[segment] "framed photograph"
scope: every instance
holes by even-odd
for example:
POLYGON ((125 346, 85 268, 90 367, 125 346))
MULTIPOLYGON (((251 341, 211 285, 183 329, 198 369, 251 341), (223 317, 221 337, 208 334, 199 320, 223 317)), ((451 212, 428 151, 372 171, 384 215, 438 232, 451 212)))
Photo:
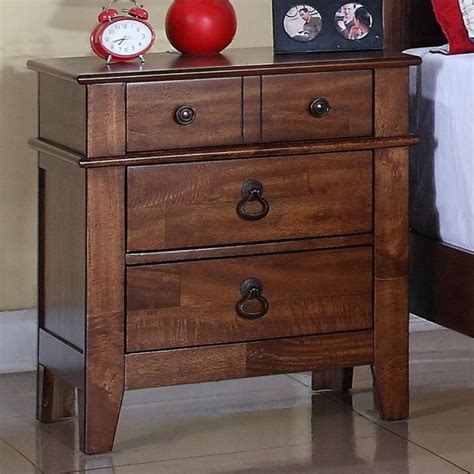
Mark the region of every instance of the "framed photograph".
POLYGON ((375 50, 383 48, 383 17, 382 0, 361 0, 357 2, 326 0, 273 0, 273 17, 274 53, 329 51, 350 50, 375 50))

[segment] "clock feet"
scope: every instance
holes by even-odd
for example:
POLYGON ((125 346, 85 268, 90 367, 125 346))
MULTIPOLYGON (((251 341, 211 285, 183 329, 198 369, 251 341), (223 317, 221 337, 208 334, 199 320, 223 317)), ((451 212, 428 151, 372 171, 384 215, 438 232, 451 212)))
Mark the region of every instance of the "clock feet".
POLYGON ((140 54, 139 59, 142 64, 145 63, 145 59, 143 55, 141 55, 140 54))
POLYGON ((113 59, 112 55, 109 55, 106 61, 107 66, 108 65, 112 64, 113 59))

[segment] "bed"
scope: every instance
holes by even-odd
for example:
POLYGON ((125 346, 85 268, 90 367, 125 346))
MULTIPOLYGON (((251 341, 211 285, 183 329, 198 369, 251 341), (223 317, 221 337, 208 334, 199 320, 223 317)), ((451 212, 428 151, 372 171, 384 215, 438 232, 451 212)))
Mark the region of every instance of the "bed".
POLYGON ((411 115, 413 132, 420 136, 420 144, 412 150, 410 161, 410 224, 412 232, 411 243, 411 312, 474 337, 474 96, 472 92, 472 81, 474 77, 474 54, 464 54, 453 56, 431 53, 432 48, 408 49, 408 53, 422 57, 423 64, 411 72, 411 115))
POLYGON ((474 333, 474 101, 471 84, 474 77, 474 54, 447 56, 430 53, 433 46, 447 43, 437 24, 429 0, 407 0, 407 2, 390 2, 391 7, 399 10, 385 13, 399 15, 398 19, 389 19, 385 26, 393 47, 404 49, 423 58, 423 64, 411 72, 411 105, 412 131, 420 136, 421 142, 412 152, 410 160, 411 181, 410 192, 410 309, 412 313, 473 337, 474 333), (393 29, 396 24, 400 25, 398 36, 393 29))

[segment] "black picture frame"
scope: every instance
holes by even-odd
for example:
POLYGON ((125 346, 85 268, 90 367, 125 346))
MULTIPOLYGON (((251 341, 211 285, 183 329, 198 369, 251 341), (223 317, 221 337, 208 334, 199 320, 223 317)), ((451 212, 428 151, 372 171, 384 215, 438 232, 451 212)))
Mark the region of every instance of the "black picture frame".
POLYGON ((378 50, 383 49, 383 9, 382 0, 360 0, 352 3, 345 0, 273 0, 273 22, 274 54, 285 53, 362 50, 378 50), (348 21, 350 16, 352 7, 354 16, 352 22, 348 21), (344 23, 345 28, 341 30, 340 20, 344 23), (347 16, 342 16, 344 11, 347 16))

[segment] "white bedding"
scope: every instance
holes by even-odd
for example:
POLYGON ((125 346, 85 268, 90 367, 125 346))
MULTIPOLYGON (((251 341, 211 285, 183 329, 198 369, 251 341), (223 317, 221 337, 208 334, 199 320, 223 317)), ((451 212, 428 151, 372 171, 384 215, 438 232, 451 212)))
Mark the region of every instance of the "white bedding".
POLYGON ((422 235, 434 238, 467 250, 474 251, 474 54, 448 56, 430 53, 430 48, 420 48, 406 51, 423 58, 423 65, 412 68, 410 86, 412 131, 421 137, 421 144, 412 149, 410 161, 410 222, 411 228, 422 235))

